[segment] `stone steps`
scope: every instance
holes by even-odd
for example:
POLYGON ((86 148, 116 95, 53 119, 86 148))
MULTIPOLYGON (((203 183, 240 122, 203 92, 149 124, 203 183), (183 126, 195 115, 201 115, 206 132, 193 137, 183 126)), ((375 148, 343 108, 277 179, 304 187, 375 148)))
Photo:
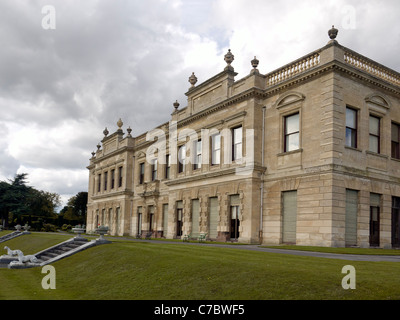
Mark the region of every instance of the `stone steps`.
POLYGON ((3 256, 0 260, 0 267, 8 266, 8 268, 17 269, 24 268, 28 268, 47 265, 54 262, 86 249, 100 244, 111 243, 108 240, 100 239, 89 241, 81 237, 75 237, 54 246, 41 251, 33 255, 36 257, 37 261, 27 262, 23 264, 13 262, 19 259, 16 257, 11 257, 3 256))
POLYGON ((73 250, 79 249, 82 246, 88 244, 88 242, 86 239, 82 240, 78 240, 74 239, 75 240, 65 242, 61 244, 43 251, 35 255, 38 260, 40 264, 44 263, 49 260, 55 260, 53 259, 61 256, 64 255, 73 250))
POLYGON ((30 234, 27 232, 15 231, 13 232, 12 232, 1 237, 0 238, 0 243, 3 242, 7 241, 14 238, 25 234, 30 234))

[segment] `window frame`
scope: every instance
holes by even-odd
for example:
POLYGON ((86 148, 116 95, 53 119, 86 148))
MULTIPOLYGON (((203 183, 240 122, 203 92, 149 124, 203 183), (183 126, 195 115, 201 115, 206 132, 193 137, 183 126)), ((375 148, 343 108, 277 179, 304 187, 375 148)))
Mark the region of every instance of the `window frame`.
POLYGON ((113 190, 115 186, 115 169, 111 169, 111 190, 113 190))
POLYGON ((202 141, 203 140, 199 139, 193 142, 193 170, 196 170, 201 169, 202 165, 202 141), (199 150, 199 145, 200 147, 200 153, 199 150))
POLYGON ((232 149, 232 161, 241 160, 243 157, 243 126, 241 125, 231 129, 232 149), (235 134, 239 128, 241 132, 240 137, 240 141, 236 141, 236 134, 235 134), (237 149, 235 148, 238 146, 240 145, 240 153, 239 157, 236 153, 237 149))
POLYGON ((101 185, 102 175, 100 172, 98 175, 98 183, 97 188, 98 186, 97 191, 97 192, 101 192, 101 185))
POLYGON ((210 140, 211 138, 211 166, 216 166, 220 165, 221 161, 221 135, 220 133, 216 133, 216 134, 211 135, 210 140), (215 138, 218 137, 219 141, 219 147, 217 148, 215 148, 215 138), (218 157, 215 155, 218 154, 218 157))
POLYGON ((391 157, 394 159, 399 159, 400 161, 400 124, 396 123, 397 122, 392 122, 391 125, 391 157), (393 126, 396 126, 397 128, 397 141, 394 141, 393 138, 393 126), (396 144, 394 148, 394 143, 396 144))
POLYGON ((345 121, 345 129, 346 127, 345 134, 345 145, 346 147, 355 148, 355 150, 358 146, 358 116, 359 110, 356 109, 349 106, 346 106, 345 121), (347 110, 350 110, 355 113, 355 128, 354 128, 347 126, 347 110), (347 143, 347 135, 348 129, 351 134, 351 141, 349 146, 347 143), (353 133, 354 135, 354 146, 353 143, 353 133))
POLYGON ((118 167, 118 187, 122 187, 123 177, 123 166, 119 166, 121 167, 118 167))
POLYGON ((145 167, 145 163, 143 162, 141 163, 139 163, 139 183, 140 185, 144 183, 145 167))
POLYGON ((183 173, 185 173, 186 167, 186 148, 186 144, 184 144, 178 147, 178 174, 183 173))
POLYGON ((104 174, 104 191, 107 191, 108 185, 108 171, 105 171, 104 174))
POLYGON ((165 179, 170 179, 170 175, 171 163, 171 155, 169 154, 167 154, 166 157, 165 174, 165 179))
POLYGON ((283 117, 284 121, 283 136, 283 150, 286 154, 286 152, 290 152, 300 150, 300 112, 298 111, 293 113, 286 115, 283 117), (288 119, 295 116, 298 116, 298 131, 288 132, 287 133, 288 127, 288 119), (295 135, 296 135, 298 136, 297 147, 296 149, 289 149, 288 137, 295 135))
POLYGON ((381 152, 381 118, 375 115, 371 114, 369 116, 369 150, 370 152, 374 152, 380 154, 381 152), (370 122, 371 118, 377 119, 378 121, 378 131, 377 136, 375 133, 371 133, 371 127, 370 122), (371 150, 371 137, 376 138, 377 140, 377 151, 373 150, 371 150))
POLYGON ((151 181, 153 181, 157 180, 158 163, 157 159, 153 159, 151 165, 151 181))

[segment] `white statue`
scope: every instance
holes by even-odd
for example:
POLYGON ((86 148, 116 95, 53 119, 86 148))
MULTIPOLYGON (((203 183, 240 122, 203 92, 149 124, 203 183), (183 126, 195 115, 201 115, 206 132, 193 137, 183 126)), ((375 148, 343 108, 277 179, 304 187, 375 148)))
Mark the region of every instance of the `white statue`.
POLYGON ((30 255, 24 256, 24 254, 20 251, 18 254, 18 261, 21 263, 31 262, 32 263, 37 263, 38 261, 38 259, 34 256, 36 255, 30 255))
POLYGON ((11 250, 9 247, 5 246, 4 249, 7 250, 7 254, 10 256, 16 256, 20 253, 22 253, 21 250, 11 250))

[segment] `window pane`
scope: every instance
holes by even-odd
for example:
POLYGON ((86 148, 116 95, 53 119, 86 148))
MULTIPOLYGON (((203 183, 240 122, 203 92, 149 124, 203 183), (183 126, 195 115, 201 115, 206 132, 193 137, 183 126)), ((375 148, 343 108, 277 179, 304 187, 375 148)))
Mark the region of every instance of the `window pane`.
POLYGON ((392 123, 391 132, 391 140, 395 142, 399 142, 399 126, 395 124, 392 123))
POLYGON ((293 134, 286 136, 286 149, 287 153, 289 151, 298 150, 299 148, 299 133, 295 133, 297 134, 293 134))
POLYGON ((233 129, 233 142, 234 144, 241 143, 242 141, 242 127, 237 128, 233 129))
POLYGON ((183 164, 185 163, 186 155, 186 146, 184 145, 179 148, 179 152, 178 157, 179 163, 183 164))
POLYGON ((220 164, 220 134, 218 134, 213 136, 212 137, 212 158, 211 160, 212 164, 220 164))
POLYGON ((356 122, 357 112, 355 110, 348 108, 346 108, 346 127, 347 127, 351 128, 356 129, 356 122))
POLYGON ((355 148, 357 147, 356 142, 356 130, 350 129, 351 128, 346 128, 346 146, 352 147, 355 148))
POLYGON ((374 135, 379 136, 379 127, 380 119, 376 117, 370 116, 369 121, 369 132, 374 135))
POLYGON ((201 154, 202 152, 202 147, 201 140, 198 140, 196 143, 196 149, 197 155, 201 154))
POLYGON ((218 134, 213 136, 212 135, 213 149, 213 150, 220 149, 220 135, 218 134))
POLYGON ((212 164, 220 164, 220 150, 215 150, 217 151, 213 151, 212 154, 212 164))
POLYGON ((379 141, 378 137, 369 135, 369 150, 376 153, 379 153, 379 141))
POLYGON ((394 158, 399 159, 400 157, 399 143, 392 141, 391 145, 392 149, 391 152, 392 150, 391 154, 392 158, 394 158))
POLYGON ((285 134, 291 134, 289 133, 299 132, 299 115, 297 112, 297 114, 290 116, 286 117, 285 120, 285 134))
POLYGON ((242 158, 242 144, 236 144, 234 147, 234 160, 238 160, 242 158))

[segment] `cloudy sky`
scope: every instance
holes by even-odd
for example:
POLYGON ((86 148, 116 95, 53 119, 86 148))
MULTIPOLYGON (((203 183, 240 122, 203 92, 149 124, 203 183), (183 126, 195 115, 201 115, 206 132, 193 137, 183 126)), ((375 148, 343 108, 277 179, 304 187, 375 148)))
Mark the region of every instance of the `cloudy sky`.
POLYGON ((188 78, 194 71, 200 83, 223 70, 226 64, 222 58, 229 48, 236 57, 232 65, 239 74, 236 79, 246 76, 251 70, 250 60, 255 56, 260 60, 259 69, 261 73, 267 73, 325 45, 329 40, 327 32, 333 24, 339 29, 338 42, 393 69, 400 71, 400 23, 398 17, 400 1, 396 0, 308 0, 304 1, 286 0, 64 0, 0 0, 0 180, 12 179, 16 173, 29 173, 29 184, 38 189, 58 193, 65 200, 80 191, 87 191, 88 173, 86 167, 97 144, 103 137, 102 132, 106 126, 112 134, 117 128, 116 123, 122 117, 125 131, 129 125, 133 130, 132 135, 138 135, 170 119, 174 101, 178 100, 182 107, 186 106, 185 94, 189 87, 188 78))

